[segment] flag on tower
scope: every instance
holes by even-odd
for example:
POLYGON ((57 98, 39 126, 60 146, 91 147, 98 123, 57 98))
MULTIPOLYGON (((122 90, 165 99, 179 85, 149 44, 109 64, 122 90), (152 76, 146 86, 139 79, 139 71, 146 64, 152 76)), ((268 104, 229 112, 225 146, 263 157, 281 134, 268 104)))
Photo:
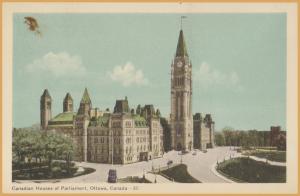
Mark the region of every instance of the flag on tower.
POLYGON ((180 23, 181 21, 180 26, 182 30, 182 19, 184 19, 188 17, 186 16, 181 16, 180 20, 181 18, 180 23))

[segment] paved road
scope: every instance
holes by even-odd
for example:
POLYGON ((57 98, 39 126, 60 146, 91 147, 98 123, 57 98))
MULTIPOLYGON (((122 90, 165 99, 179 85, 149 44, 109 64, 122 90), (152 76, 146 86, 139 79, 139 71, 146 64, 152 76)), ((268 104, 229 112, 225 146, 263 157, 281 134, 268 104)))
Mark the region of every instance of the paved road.
POLYGON ((207 153, 197 152, 197 156, 190 154, 184 157, 183 162, 183 163, 187 164, 188 168, 188 172, 194 177, 200 181, 204 183, 225 183, 229 182, 223 179, 225 178, 221 178, 215 174, 212 170, 212 167, 218 160, 219 162, 224 160, 224 158, 228 159, 230 156, 234 156, 237 152, 230 149, 232 148, 227 147, 223 148, 224 147, 220 148, 209 149, 207 153))
MULTIPOLYGON (((231 150, 230 147, 217 147, 213 149, 208 149, 207 154, 196 150, 197 154, 192 156, 192 152, 184 155, 179 155, 178 151, 172 151, 165 153, 163 157, 158 159, 140 162, 124 165, 115 165, 95 163, 77 163, 78 166, 88 167, 96 169, 96 171, 90 174, 68 179, 60 179, 55 182, 72 183, 89 183, 106 182, 109 169, 116 169, 117 171, 118 178, 124 178, 128 176, 143 176, 143 172, 146 174, 146 178, 148 177, 150 181, 153 181, 153 176, 147 172, 152 170, 152 167, 157 168, 162 167, 166 167, 169 160, 172 160, 174 164, 181 163, 182 158, 182 163, 187 165, 189 173, 198 180, 202 182, 217 183, 229 182, 214 173, 211 168, 217 161, 224 160, 224 157, 228 157, 233 154, 237 155, 235 151, 231 150)), ((159 178, 158 182, 168 182, 167 178, 159 178)), ((22 183, 21 181, 18 182, 22 183)))
POLYGON ((161 167, 165 167, 168 161, 171 160, 175 163, 180 163, 182 158, 182 162, 188 166, 188 170, 191 175, 197 179, 202 182, 228 182, 214 174, 211 169, 212 165, 218 160, 220 161, 224 159, 224 157, 229 157, 230 155, 235 153, 235 151, 231 151, 229 147, 218 147, 213 149, 208 149, 208 153, 204 153, 198 150, 196 155, 192 155, 192 152, 184 155, 179 155, 177 151, 172 151, 164 154, 163 158, 160 158, 146 162, 146 161, 125 165, 114 165, 94 163, 81 163, 82 166, 86 167, 90 167, 96 169, 94 173, 69 179, 59 180, 62 182, 106 182, 107 178, 108 170, 112 168, 117 169, 118 178, 124 178, 128 176, 142 176, 144 172, 151 171, 153 166, 155 168, 161 167))

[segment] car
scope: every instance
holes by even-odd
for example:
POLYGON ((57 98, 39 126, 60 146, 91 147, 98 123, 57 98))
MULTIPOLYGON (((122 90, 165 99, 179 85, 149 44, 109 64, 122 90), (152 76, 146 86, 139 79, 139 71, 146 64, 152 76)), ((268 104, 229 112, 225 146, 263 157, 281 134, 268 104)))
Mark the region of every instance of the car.
POLYGON ((117 171, 114 169, 110 169, 108 173, 108 181, 107 179, 108 183, 116 183, 117 181, 117 171))
POLYGON ((207 150, 205 149, 201 151, 204 153, 207 153, 207 150))
POLYGON ((190 152, 186 150, 183 150, 181 151, 182 155, 187 154, 190 152))
POLYGON ((195 151, 191 154, 193 155, 197 155, 197 152, 195 151))

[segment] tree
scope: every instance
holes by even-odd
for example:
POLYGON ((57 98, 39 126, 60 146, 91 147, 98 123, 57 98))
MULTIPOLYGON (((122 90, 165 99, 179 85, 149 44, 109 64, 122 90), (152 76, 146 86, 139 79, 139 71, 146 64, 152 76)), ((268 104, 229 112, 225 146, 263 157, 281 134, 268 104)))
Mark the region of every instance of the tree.
POLYGON ((215 138, 214 136, 215 142, 215 144, 218 146, 224 146, 225 144, 225 139, 223 133, 219 132, 215 132, 215 138))
POLYGON ((70 168, 70 164, 74 151, 74 147, 72 139, 62 134, 57 133, 50 131, 35 131, 23 129, 14 129, 13 134, 13 165, 19 167, 27 158, 29 168, 31 168, 32 159, 37 163, 46 163, 51 172, 52 162, 55 159, 65 160, 66 162, 68 172, 70 168))
POLYGON ((233 141, 232 142, 233 138, 233 133, 234 129, 231 127, 224 127, 222 130, 223 136, 224 134, 225 144, 227 146, 231 146, 233 141))
POLYGON ((258 135, 257 130, 249 130, 248 132, 248 136, 249 146, 254 146, 252 147, 258 146, 259 141, 258 140, 258 135))
POLYGON ((45 156, 47 160, 49 170, 51 171, 52 167, 52 163, 53 159, 56 159, 65 160, 67 164, 67 168, 69 172, 70 167, 71 157, 73 156, 74 150, 73 142, 72 142, 71 138, 65 136, 61 134, 53 132, 47 132, 43 135, 45 139, 45 156))
POLYGON ((16 159, 14 160, 16 164, 20 164, 20 163, 25 161, 25 158, 27 158, 28 162, 31 163, 32 158, 35 153, 39 152, 39 149, 37 149, 37 144, 40 139, 40 137, 39 132, 35 131, 20 129, 15 129, 13 132, 13 140, 12 145, 13 155, 15 155, 16 159))

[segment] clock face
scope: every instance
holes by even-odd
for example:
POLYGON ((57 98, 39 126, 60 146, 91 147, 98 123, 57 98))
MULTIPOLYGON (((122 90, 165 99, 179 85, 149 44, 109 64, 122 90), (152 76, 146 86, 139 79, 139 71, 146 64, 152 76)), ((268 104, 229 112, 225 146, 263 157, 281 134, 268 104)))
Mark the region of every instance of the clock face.
POLYGON ((179 67, 179 68, 183 66, 181 65, 183 65, 181 61, 180 61, 178 62, 177 63, 177 67, 179 67))

